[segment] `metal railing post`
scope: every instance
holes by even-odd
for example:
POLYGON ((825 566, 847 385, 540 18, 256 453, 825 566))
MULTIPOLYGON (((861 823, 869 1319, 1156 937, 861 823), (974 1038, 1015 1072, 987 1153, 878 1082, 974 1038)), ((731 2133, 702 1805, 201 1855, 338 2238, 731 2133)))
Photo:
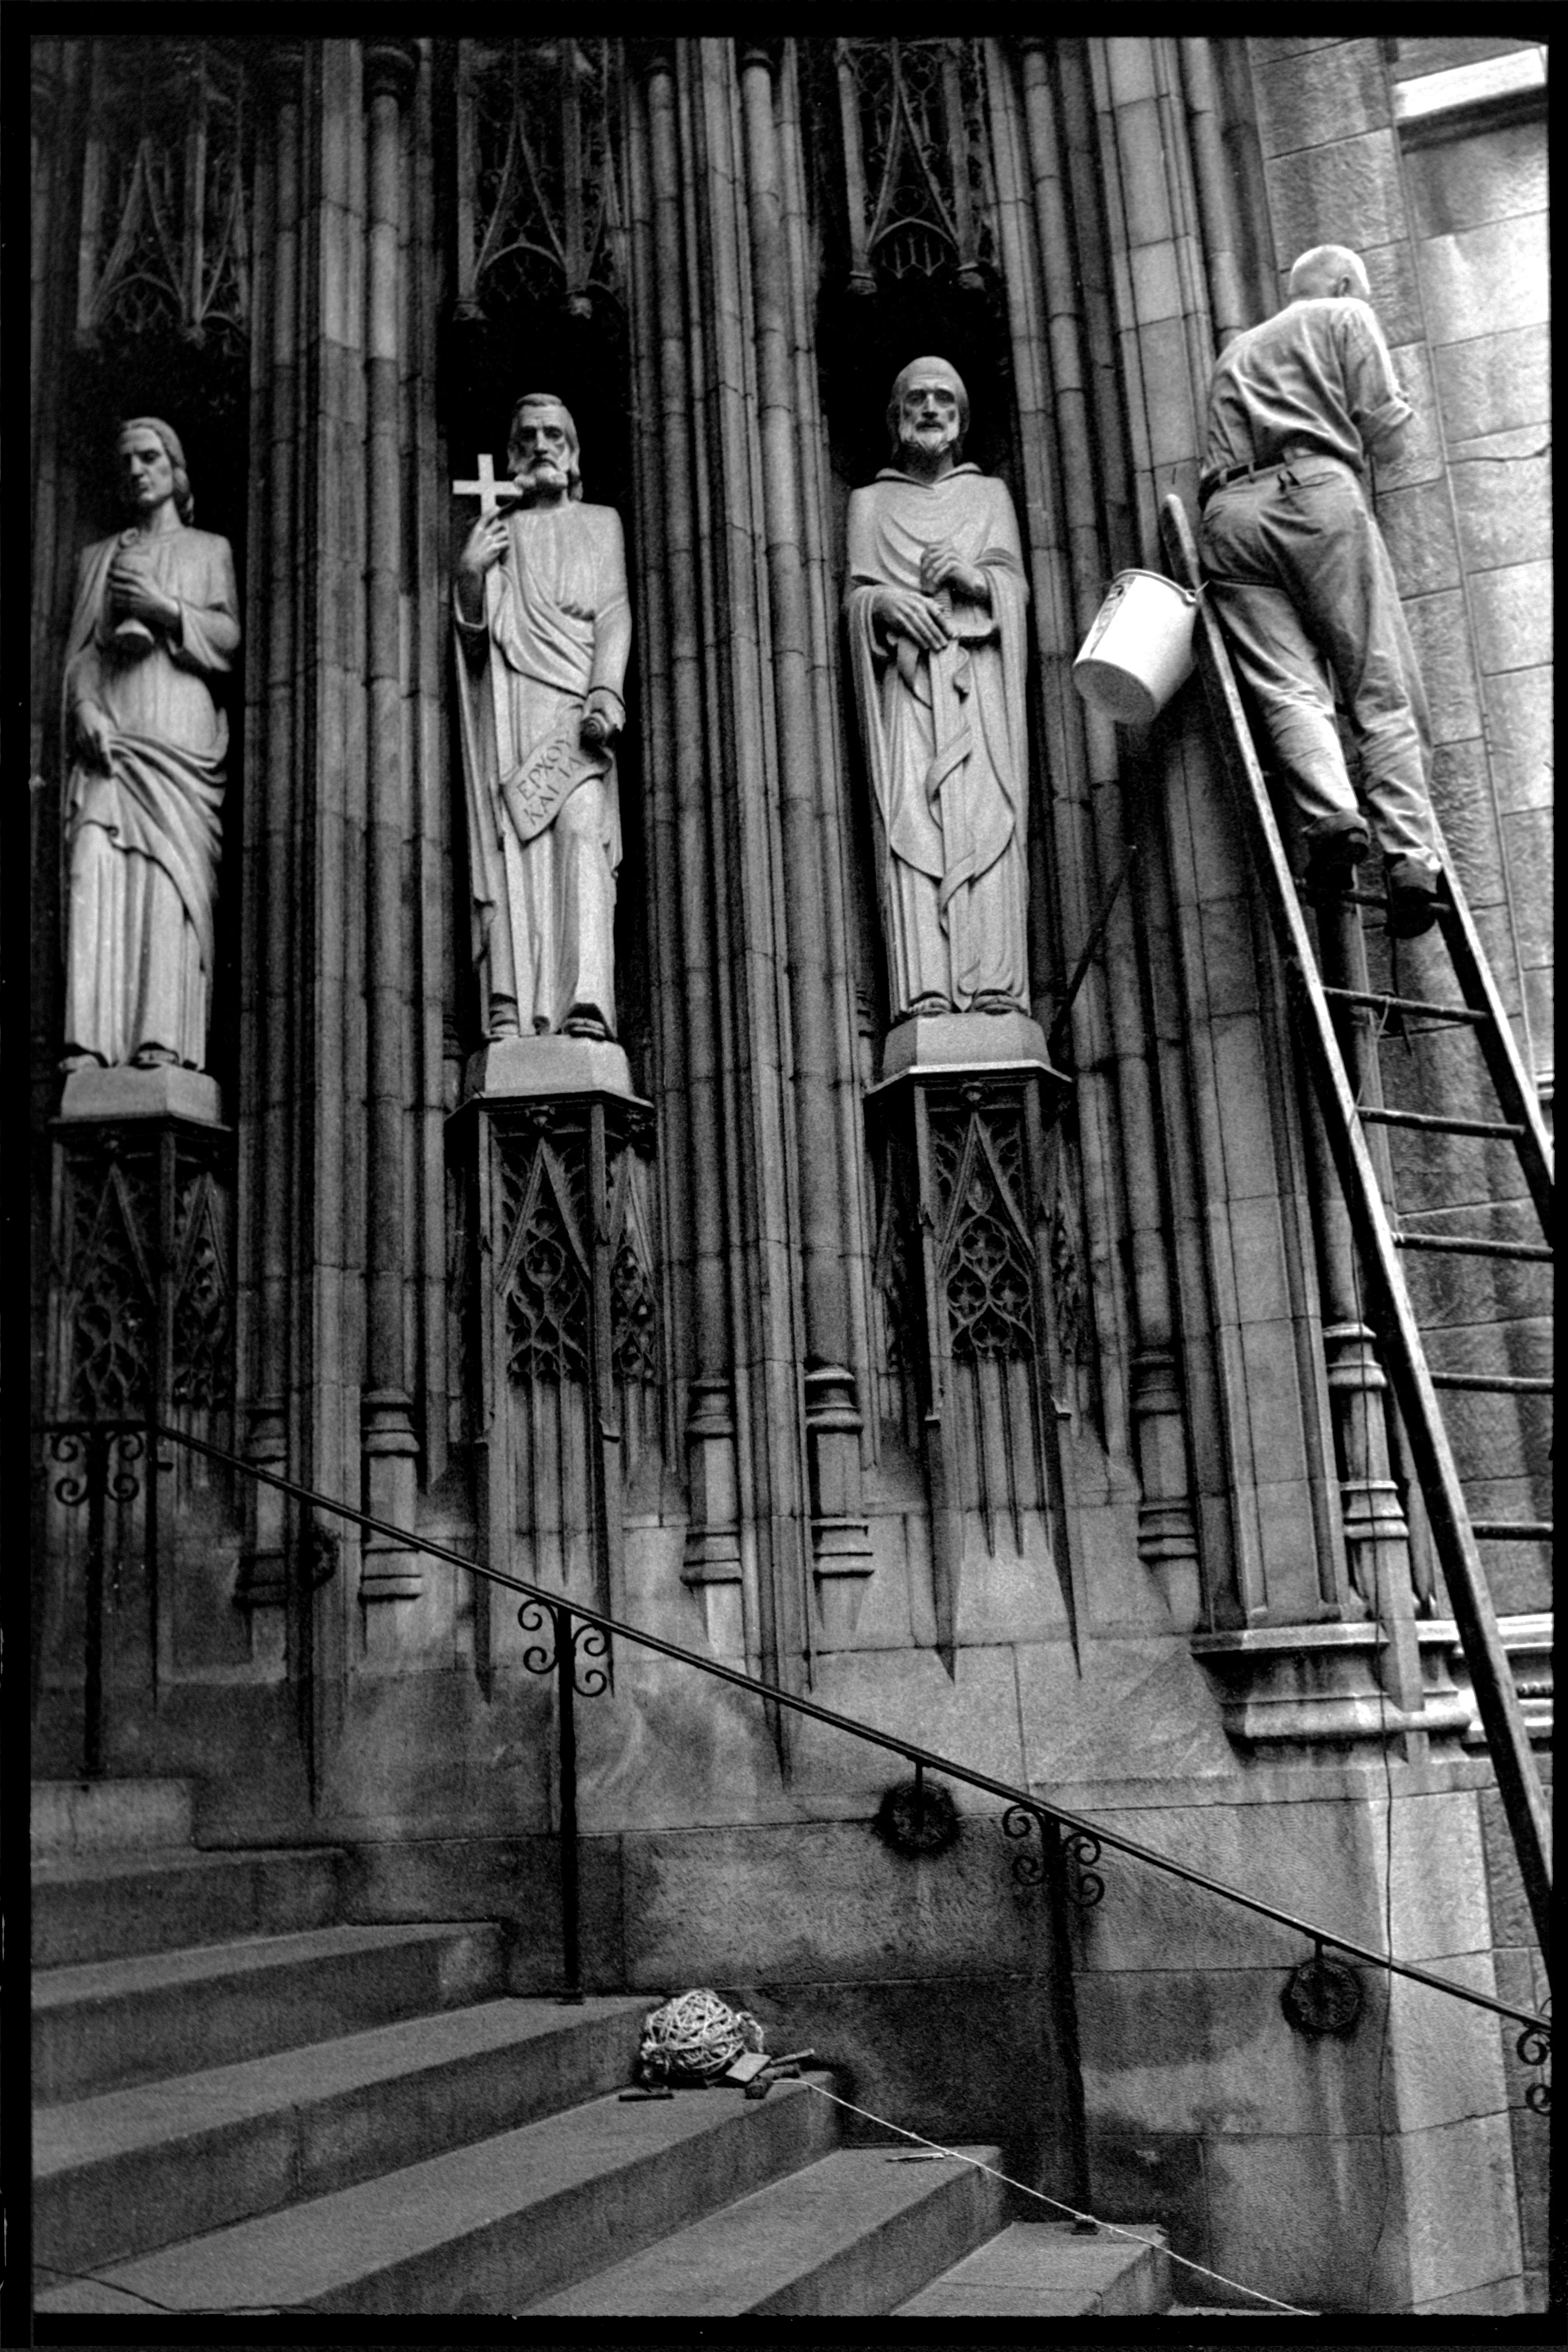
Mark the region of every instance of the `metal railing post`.
POLYGON ((575 1654, 571 1610, 555 1606, 552 1610, 558 1707, 560 1882, 563 1957, 566 2002, 581 2003, 584 1999, 581 1961, 575 1699, 575 1654))
POLYGON ((114 1436, 106 1429, 88 1429, 84 1443, 88 1515, 84 1598, 83 1778, 91 1780, 101 1774, 103 1738, 104 1562, 109 1455, 114 1436))
POLYGON ((1091 2195, 1087 2120, 1068 1906, 1073 1900, 1068 1875, 1069 1832, 1048 1816, 1040 1816, 1039 1826, 1043 1848, 1052 1952, 1052 1995, 1057 2042, 1061 2057, 1069 2185, 1068 2200, 1077 2208, 1074 2234, 1096 2234, 1091 2195))

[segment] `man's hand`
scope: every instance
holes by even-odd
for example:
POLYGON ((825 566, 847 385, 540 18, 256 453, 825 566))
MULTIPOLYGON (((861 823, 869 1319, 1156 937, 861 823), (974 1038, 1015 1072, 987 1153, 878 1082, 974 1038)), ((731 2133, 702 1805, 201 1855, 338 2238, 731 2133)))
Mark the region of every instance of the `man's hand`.
POLYGON ((929 596, 946 586, 971 601, 990 604, 989 590, 983 572, 966 564, 949 541, 942 541, 927 547, 922 552, 921 569, 921 587, 929 596))
POLYGON ((129 550, 117 554, 109 567, 108 584, 112 612, 117 620, 132 619, 168 629, 178 625, 181 611, 177 603, 156 587, 143 563, 129 550))
POLYGON ((874 618, 887 635, 904 637, 918 647, 928 652, 939 651, 948 641, 951 634, 944 614, 930 595, 898 588, 881 588, 877 591, 871 606, 874 618))
POLYGON ((112 729, 104 712, 95 705, 83 703, 76 706, 73 715, 75 733, 79 749, 92 763, 106 769, 110 768, 112 729))

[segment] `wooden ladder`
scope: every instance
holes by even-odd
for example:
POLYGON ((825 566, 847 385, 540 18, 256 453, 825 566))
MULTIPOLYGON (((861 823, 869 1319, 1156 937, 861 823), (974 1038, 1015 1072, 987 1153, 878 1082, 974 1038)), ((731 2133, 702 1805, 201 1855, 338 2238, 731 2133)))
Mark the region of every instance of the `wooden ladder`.
MULTIPOLYGON (((1368 1305, 1468 1665, 1543 1958, 1550 1954, 1550 1819, 1478 1547, 1483 1540, 1551 1540, 1551 1522, 1471 1519, 1437 1399, 1439 1389, 1527 1393, 1550 1391, 1550 1379, 1513 1375, 1432 1371, 1404 1273, 1401 1250, 1442 1249, 1477 1255, 1548 1261, 1553 1152, 1533 1085, 1524 1070, 1497 987, 1447 851, 1439 848, 1442 894, 1436 920, 1458 983, 1458 1002, 1400 996, 1361 986, 1324 986, 1219 622, 1200 596, 1194 625, 1194 652, 1239 814, 1283 962, 1287 989, 1342 1193, 1368 1294, 1368 1305), (1369 1126, 1406 1128, 1509 1142, 1514 1150, 1542 1230, 1540 1241, 1417 1233, 1392 1220, 1366 1130, 1369 1126), (1463 1025, 1475 1034, 1500 1115, 1493 1120, 1384 1108, 1378 1086, 1352 1085, 1334 1007, 1390 1019, 1463 1025)), ((1197 591, 1203 575, 1183 500, 1173 495, 1163 503, 1162 530, 1171 571, 1181 585, 1197 591)), ((1382 903, 1352 891, 1359 903, 1382 903)))

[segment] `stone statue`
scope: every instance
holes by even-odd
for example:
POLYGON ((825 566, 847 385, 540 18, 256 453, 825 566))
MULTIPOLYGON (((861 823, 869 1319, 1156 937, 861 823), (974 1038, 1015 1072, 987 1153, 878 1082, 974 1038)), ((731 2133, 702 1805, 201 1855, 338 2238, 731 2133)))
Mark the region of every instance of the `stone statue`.
POLYGON ((622 694, 631 629, 621 524, 614 509, 582 503, 577 436, 569 414, 552 395, 527 394, 515 408, 508 453, 518 503, 510 514, 482 510, 459 556, 455 590, 461 725, 474 918, 473 950, 481 978, 484 1033, 490 1039, 555 1033, 602 1040, 615 1036, 613 957, 616 877, 621 847, 614 741, 626 719, 622 694))
POLYGON ((849 510, 847 616, 858 709, 878 823, 885 935, 893 1022, 925 1014, 1027 1013, 1026 821, 1026 583, 1015 511, 1005 486, 958 459, 970 409, 963 382, 943 360, 914 360, 896 379, 889 412, 895 462, 852 495, 849 510))
POLYGON ((81 558, 65 670, 68 883, 64 1066, 68 1071, 106 1066, 204 1067, 214 966, 215 906, 228 726, 214 686, 231 667, 240 637, 232 554, 226 540, 191 528, 194 502, 180 441, 166 423, 141 417, 121 425, 117 446, 121 482, 134 520, 128 529, 87 549, 81 558))

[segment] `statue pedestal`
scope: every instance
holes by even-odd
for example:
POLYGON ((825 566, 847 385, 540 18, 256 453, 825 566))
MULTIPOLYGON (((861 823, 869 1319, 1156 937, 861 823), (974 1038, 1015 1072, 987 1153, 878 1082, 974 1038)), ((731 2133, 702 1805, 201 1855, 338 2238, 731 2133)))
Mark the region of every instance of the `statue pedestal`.
MULTIPOLYGON (((660 1370, 652 1237, 653 1107, 634 1095, 625 1051, 611 1042, 553 1035, 490 1041, 468 1061, 461 1102, 447 1129, 462 1167, 469 1326, 480 1369, 481 1559, 500 1570, 563 1591, 610 1614, 624 1614, 623 1526, 625 1482, 641 1454, 656 1441, 660 1370)), ((515 1612, 495 1594, 497 1643, 521 1654, 530 1644, 515 1628, 515 1612)), ((490 1658, 489 1613, 481 1609, 480 1659, 490 1658)))
POLYGON ((931 1537, 931 1638, 951 1674, 954 1667, 964 1550, 1048 1559, 1058 1572, 1076 1642, 1079 1613, 1067 1530, 1051 1377, 1058 1354, 1050 1271, 1046 1145, 1071 1085, 1047 1060, 1043 1031, 1025 1014, 923 1016, 898 1024, 884 1044, 881 1080, 866 1100, 879 1196, 878 1282, 887 1304, 889 1360, 903 1384, 905 1426, 923 1462, 931 1537))
POLYGON ((464 1075, 463 1101, 564 1096, 600 1092, 636 1100, 626 1053, 616 1043, 552 1034, 526 1038, 520 1036, 492 1039, 468 1059, 464 1075))
POLYGON ((149 1118, 178 1118, 215 1127, 222 1124, 221 1096, 216 1080, 204 1073, 168 1065, 150 1068, 91 1066, 69 1072, 65 1080, 58 1117, 63 1119, 105 1122, 149 1118))
POLYGON ((961 1066, 980 1072, 1019 1064, 1032 1064, 1061 1085, 1067 1084, 1048 1063, 1046 1035, 1038 1024, 1023 1013, 915 1015, 895 1025, 884 1041, 881 1058, 882 1084, 907 1074, 961 1066))

